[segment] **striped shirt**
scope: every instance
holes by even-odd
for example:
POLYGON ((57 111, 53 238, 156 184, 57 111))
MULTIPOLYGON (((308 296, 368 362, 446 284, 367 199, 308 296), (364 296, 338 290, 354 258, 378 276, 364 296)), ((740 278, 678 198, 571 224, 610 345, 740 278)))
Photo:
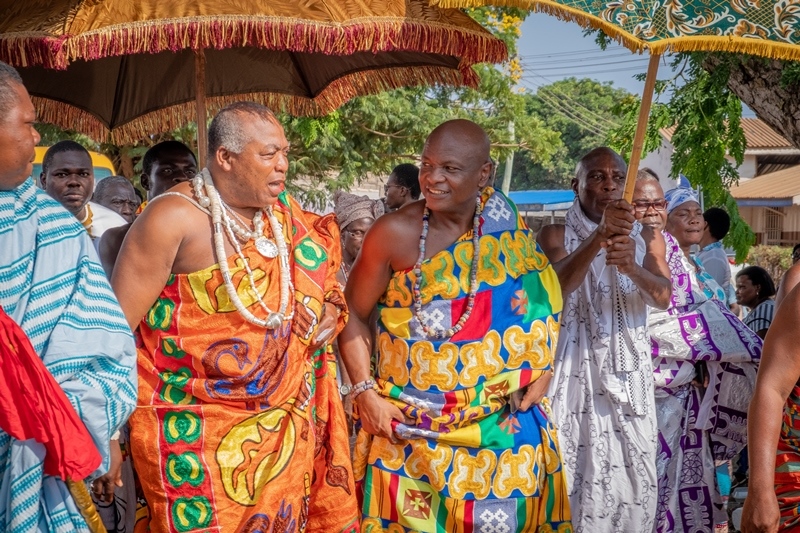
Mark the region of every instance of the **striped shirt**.
MULTIPOLYGON (((104 460, 93 476, 103 474, 109 467, 109 440, 133 411, 137 399, 135 346, 131 332, 101 267, 89 236, 75 217, 33 184, 31 178, 12 191, 0 191, 0 305, 24 331, 47 368, 61 387, 89 431, 104 460)), ((43 474, 44 447, 33 440, 17 441, 0 429, 0 531, 29 532, 88 532, 86 525, 62 480, 43 474)))
POLYGON ((769 328, 773 319, 775 308, 774 300, 768 299, 752 309, 743 320, 746 325, 752 330, 756 332, 769 328))

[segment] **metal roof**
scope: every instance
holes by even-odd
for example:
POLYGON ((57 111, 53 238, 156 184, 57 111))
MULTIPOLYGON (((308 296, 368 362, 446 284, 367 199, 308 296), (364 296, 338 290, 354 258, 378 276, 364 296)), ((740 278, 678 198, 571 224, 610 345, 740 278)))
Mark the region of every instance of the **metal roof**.
POLYGON ((748 205, 752 206, 765 205, 774 206, 776 200, 782 200, 782 205, 800 204, 800 164, 786 169, 756 177, 731 188, 730 192, 739 205, 748 205))
POLYGON ((519 210, 524 211, 554 211, 567 210, 572 206, 575 196, 573 190, 570 189, 566 190, 541 190, 509 191, 509 198, 516 204, 519 210))
MULTIPOLYGON (((797 149, 787 140, 773 130, 764 122, 757 118, 741 118, 741 124, 746 140, 746 150, 778 150, 783 152, 797 149)), ((671 141, 672 136, 675 130, 675 125, 660 131, 667 141, 671 141)))

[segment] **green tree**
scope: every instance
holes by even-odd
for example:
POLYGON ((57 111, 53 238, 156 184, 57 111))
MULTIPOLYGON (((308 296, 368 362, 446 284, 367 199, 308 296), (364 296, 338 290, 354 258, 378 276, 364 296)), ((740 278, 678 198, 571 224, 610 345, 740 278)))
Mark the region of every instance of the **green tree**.
MULTIPOLYGON (((749 226, 741 219, 736 202, 730 195, 729 190, 739 179, 737 168, 743 161, 745 145, 744 135, 740 123, 742 108, 741 101, 728 85, 730 70, 723 62, 710 72, 702 67, 707 54, 697 53, 677 55, 673 66, 680 74, 657 84, 656 99, 651 113, 644 153, 651 151, 661 144, 660 127, 676 125, 671 141, 674 148, 671 178, 683 173, 693 186, 702 188, 706 206, 724 207, 731 217, 731 230, 723 242, 735 250, 737 261, 744 261, 755 237, 749 226)), ((609 132, 609 143, 627 158, 631 152, 633 135, 640 104, 638 97, 624 100, 618 109, 623 125, 609 132)))
MULTIPOLYGON (((467 118, 475 121, 485 128, 493 142, 492 157, 502 159, 511 151, 524 150, 526 159, 545 165, 560 147, 559 134, 550 128, 538 117, 526 112, 526 99, 517 86, 521 73, 519 63, 514 57, 521 24, 526 12, 511 8, 482 8, 469 11, 471 15, 508 44, 512 59, 502 66, 480 65, 474 67, 481 80, 476 88, 431 87, 402 89, 354 99, 335 112, 323 117, 312 118, 281 115, 291 147, 288 189, 310 204, 320 206, 325 204, 333 191, 350 188, 369 175, 387 175, 395 164, 416 159, 421 151, 426 137, 437 125, 451 118, 467 118), (515 135, 513 140, 507 128, 512 120, 515 124, 515 135)), ((101 145, 100 149, 112 157, 124 174, 135 181, 140 171, 136 162, 146 149, 156 142, 169 138, 178 138, 193 147, 194 124, 162 135, 153 135, 132 146, 101 145)), ((71 132, 60 132, 65 137, 71 132)))
POLYGON ((529 157, 515 158, 512 176, 512 189, 559 189, 569 187, 577 163, 583 155, 592 149, 605 144, 608 131, 619 126, 619 119, 613 112, 620 101, 632 97, 625 89, 615 88, 611 82, 602 83, 591 79, 568 78, 539 87, 535 93, 526 95, 526 112, 541 121, 549 128, 559 133, 561 143, 550 160, 536 161, 529 157))

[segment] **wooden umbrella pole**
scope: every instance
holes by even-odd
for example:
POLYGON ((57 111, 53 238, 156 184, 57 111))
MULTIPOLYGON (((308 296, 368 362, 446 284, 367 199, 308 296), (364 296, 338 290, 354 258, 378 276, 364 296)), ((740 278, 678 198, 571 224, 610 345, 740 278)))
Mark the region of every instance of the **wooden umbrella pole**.
POLYGON ((626 201, 631 202, 633 197, 637 174, 643 148, 652 101, 660 57, 660 54, 651 54, 647 71, 645 84, 641 100, 641 106, 634 138, 633 148, 627 170, 626 184, 623 197, 626 201))
POLYGON ((205 168, 207 155, 207 127, 206 96, 205 55, 203 49, 195 50, 195 78, 197 134, 198 164, 200 168, 205 168))

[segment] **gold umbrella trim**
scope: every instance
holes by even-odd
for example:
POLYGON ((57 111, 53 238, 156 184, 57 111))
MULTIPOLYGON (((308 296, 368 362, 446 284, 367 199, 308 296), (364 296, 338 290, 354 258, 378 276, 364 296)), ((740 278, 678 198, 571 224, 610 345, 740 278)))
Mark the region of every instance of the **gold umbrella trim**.
MULTIPOLYGON (((402 67, 352 73, 335 80, 313 99, 297 96, 272 93, 256 93, 209 97, 205 101, 211 114, 233 102, 250 100, 263 104, 277 111, 283 111, 296 116, 320 116, 331 112, 354 97, 414 85, 428 85, 432 84, 476 87, 478 82, 478 76, 470 66, 467 75, 447 67, 402 67)), ((38 121, 55 124, 66 129, 79 131, 100 142, 107 140, 116 144, 132 144, 155 133, 171 130, 196 119, 196 103, 192 101, 153 111, 117 127, 110 131, 101 121, 87 111, 66 103, 34 96, 32 100, 37 111, 38 121)))
POLYGON ((473 64, 484 62, 499 63, 507 58, 506 45, 489 32, 430 21, 418 22, 396 17, 366 17, 339 24, 295 19, 286 17, 260 17, 228 16, 224 17, 197 17, 134 22, 108 26, 74 35, 52 36, 36 32, 7 33, 0 36, 0 57, 18 66, 42 65, 47 68, 63 69, 76 58, 90 60, 120 55, 209 48, 254 47, 284 51, 346 55, 361 51, 381 52, 393 50, 440 54, 461 57, 466 68, 473 64))
MULTIPOLYGON (((654 54, 663 54, 667 52, 695 52, 693 51, 740 53, 775 59, 794 61, 800 60, 800 45, 761 39, 733 36, 725 36, 715 35, 678 37, 651 42, 644 41, 623 30, 618 26, 583 11, 546 0, 491 0, 491 4, 496 6, 513 7, 541 12, 565 21, 576 23, 587 29, 599 29, 631 51, 641 53, 646 50, 654 54)), ((430 3, 441 8, 460 8, 483 7, 487 5, 488 0, 434 0, 430 3)))

